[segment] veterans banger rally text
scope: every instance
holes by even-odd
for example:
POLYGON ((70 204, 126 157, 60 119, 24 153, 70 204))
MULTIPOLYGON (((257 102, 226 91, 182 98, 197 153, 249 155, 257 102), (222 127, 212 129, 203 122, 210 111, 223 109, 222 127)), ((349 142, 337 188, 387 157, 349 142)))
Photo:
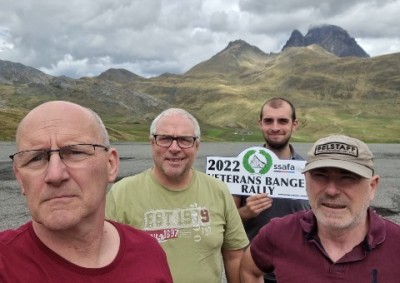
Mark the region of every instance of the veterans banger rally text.
POLYGON ((267 193, 272 197, 280 198, 307 199, 304 176, 301 172, 305 165, 306 161, 294 160, 281 160, 271 151, 263 147, 252 147, 243 151, 236 157, 207 157, 206 174, 219 179, 228 185, 231 194, 240 195, 249 195, 261 193, 267 193))

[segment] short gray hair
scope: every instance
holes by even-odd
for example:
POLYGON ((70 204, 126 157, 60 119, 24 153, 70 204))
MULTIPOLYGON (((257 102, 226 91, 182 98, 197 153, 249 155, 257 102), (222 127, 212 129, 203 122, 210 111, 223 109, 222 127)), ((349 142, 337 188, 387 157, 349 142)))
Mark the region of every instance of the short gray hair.
POLYGON ((184 117, 188 119, 192 122, 194 129, 194 134, 197 138, 198 141, 200 141, 200 137, 201 133, 199 124, 196 118, 186 110, 179 108, 169 108, 160 113, 152 122, 150 128, 150 139, 152 135, 156 134, 157 130, 158 123, 161 118, 171 116, 180 116, 184 117))

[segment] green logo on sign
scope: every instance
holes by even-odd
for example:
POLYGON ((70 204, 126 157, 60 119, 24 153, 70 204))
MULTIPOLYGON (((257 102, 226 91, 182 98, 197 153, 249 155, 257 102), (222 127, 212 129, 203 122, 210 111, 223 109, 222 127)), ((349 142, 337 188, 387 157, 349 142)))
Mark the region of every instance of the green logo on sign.
POLYGON ((263 150, 259 150, 257 155, 256 150, 249 150, 244 156, 242 162, 244 168, 250 173, 256 173, 255 169, 259 169, 259 174, 266 174, 270 169, 272 165, 272 157, 267 152, 263 150))

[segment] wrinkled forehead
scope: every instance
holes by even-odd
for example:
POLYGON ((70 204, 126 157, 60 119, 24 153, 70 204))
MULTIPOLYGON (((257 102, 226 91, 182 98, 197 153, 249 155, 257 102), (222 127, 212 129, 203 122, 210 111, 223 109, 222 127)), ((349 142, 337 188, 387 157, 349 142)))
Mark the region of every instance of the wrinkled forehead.
POLYGON ((28 142, 40 141, 48 139, 54 139, 64 142, 72 141, 70 142, 77 142, 81 139, 92 136, 95 138, 99 137, 97 123, 89 111, 82 109, 71 107, 55 107, 51 108, 47 107, 43 107, 34 110, 27 115, 22 121, 17 132, 17 144, 28 142))

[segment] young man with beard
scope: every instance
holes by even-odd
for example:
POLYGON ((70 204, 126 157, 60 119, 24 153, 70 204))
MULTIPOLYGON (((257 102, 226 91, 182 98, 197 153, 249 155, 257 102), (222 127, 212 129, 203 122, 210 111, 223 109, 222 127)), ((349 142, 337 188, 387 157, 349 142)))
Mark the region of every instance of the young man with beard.
POLYGON ((125 223, 144 230, 158 240, 166 253, 173 278, 175 283, 199 282, 220 283, 222 276, 222 262, 229 283, 239 282, 239 268, 243 250, 249 243, 234 202, 226 184, 219 180, 195 169, 192 166, 200 146, 200 128, 196 119, 187 111, 177 108, 171 108, 164 111, 155 118, 150 127, 149 141, 152 149, 153 167, 134 176, 127 177, 114 184, 107 196, 107 216, 111 219, 125 223))
MULTIPOLYGON (((300 155, 295 152, 293 147, 289 142, 293 132, 297 129, 299 123, 296 117, 295 108, 291 102, 283 98, 274 97, 270 99, 263 104, 260 113, 259 126, 265 140, 264 147, 272 151, 278 158, 288 160, 304 160, 300 155)), ((309 204, 307 200, 279 198, 273 199, 266 194, 256 194, 249 196, 244 196, 234 195, 234 199, 248 236, 250 241, 255 237, 259 230, 273 218, 280 217, 299 211, 309 209, 309 204)), ((265 282, 276 282, 273 274, 265 274, 265 282)))
POLYGON ((303 171, 305 175, 307 193, 312 210, 292 214, 279 219, 274 219, 260 230, 245 253, 241 265, 241 278, 244 283, 260 282, 264 273, 274 271, 278 282, 294 283, 301 282, 313 283, 328 282, 340 282, 344 283, 365 282, 379 283, 388 282, 399 282, 400 274, 399 264, 400 260, 400 226, 378 215, 370 206, 376 194, 380 178, 374 172, 373 156, 367 145, 358 139, 342 135, 332 135, 318 140, 309 151, 307 162, 303 171))

